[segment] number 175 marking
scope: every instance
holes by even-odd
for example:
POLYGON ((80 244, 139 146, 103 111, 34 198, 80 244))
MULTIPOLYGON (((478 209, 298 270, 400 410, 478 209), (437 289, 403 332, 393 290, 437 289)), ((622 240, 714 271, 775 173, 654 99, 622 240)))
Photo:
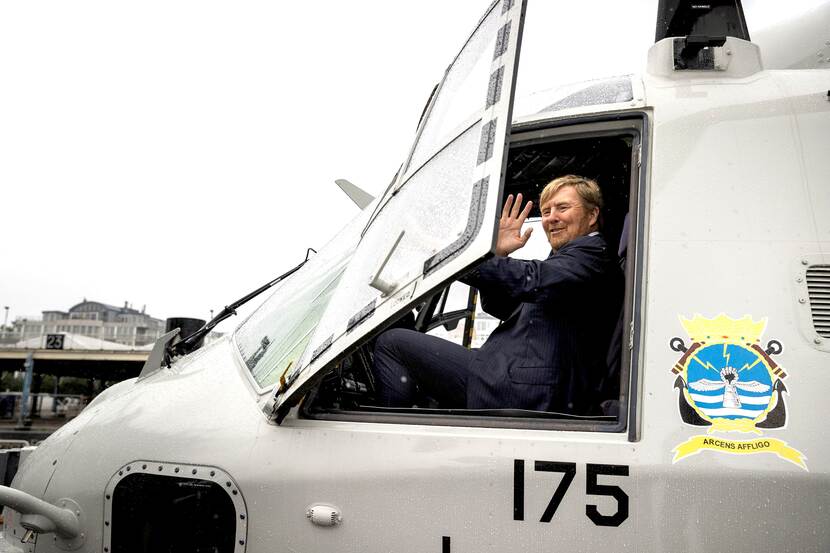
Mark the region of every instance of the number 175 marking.
MULTIPOLYGON (((598 475, 619 476, 629 476, 629 467, 624 465, 588 464, 586 466, 586 495, 602 495, 612 497, 617 501, 617 511, 611 515, 602 515, 595 504, 586 504, 585 514, 595 525, 616 527, 621 525, 629 516, 629 497, 619 486, 599 484, 597 480, 598 475)), ((543 461, 535 461, 534 468, 536 472, 559 472, 563 474, 562 478, 541 517, 540 522, 549 523, 553 518, 560 504, 576 475, 576 464, 567 462, 543 461)), ((523 521, 524 515, 525 461, 517 459, 514 463, 514 520, 523 521)))

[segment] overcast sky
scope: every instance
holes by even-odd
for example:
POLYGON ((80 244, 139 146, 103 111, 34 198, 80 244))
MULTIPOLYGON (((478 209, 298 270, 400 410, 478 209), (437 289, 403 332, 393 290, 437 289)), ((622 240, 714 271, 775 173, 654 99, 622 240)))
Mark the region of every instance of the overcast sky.
MULTIPOLYGON (((9 306, 9 320, 50 310, 65 310, 86 298, 122 306, 125 301, 157 317, 188 316, 203 318, 300 262, 307 247, 321 248, 358 210, 333 182, 343 177, 376 194, 384 188, 405 156, 428 95, 489 4, 489 0, 421 0, 414 2, 367 0, 302 2, 149 0, 140 2, 87 1, 3 2, 0 6, 0 307, 9 306)), ((518 92, 586 78, 640 71, 653 36, 657 0, 603 1, 599 4, 574 1, 567 10, 550 0, 529 4, 518 92), (592 21, 591 40, 574 21, 592 21), (535 47, 539 38, 559 40, 554 46, 535 47), (599 37, 615 47, 597 46, 599 37)), ((754 30, 782 18, 776 2, 748 0, 743 3, 754 30)), ((792 0, 785 12, 790 15, 827 0, 792 0)))
POLYGON ((122 306, 125 300, 157 317, 182 316, 205 317, 299 262, 307 247, 319 248, 358 211, 333 181, 344 177, 374 193, 381 191, 403 160, 430 91, 487 6, 488 0, 393 2, 378 0, 303 2, 233 2, 164 0, 136 2, 7 2, 0 4, 0 143, 0 308, 9 305, 9 318, 39 315, 42 310, 64 310, 86 298, 122 306))

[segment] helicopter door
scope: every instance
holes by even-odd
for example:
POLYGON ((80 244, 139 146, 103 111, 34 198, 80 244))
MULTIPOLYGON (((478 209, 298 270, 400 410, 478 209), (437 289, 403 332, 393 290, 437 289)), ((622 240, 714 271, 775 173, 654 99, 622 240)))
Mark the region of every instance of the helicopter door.
POLYGON ((265 407, 279 422, 303 394, 315 384, 329 366, 351 346, 374 333, 460 273, 471 264, 489 254, 494 243, 505 161, 525 1, 497 0, 488 9, 437 87, 422 119, 413 146, 395 181, 375 203, 354 255, 341 278, 300 361, 283 376, 272 403, 265 407))

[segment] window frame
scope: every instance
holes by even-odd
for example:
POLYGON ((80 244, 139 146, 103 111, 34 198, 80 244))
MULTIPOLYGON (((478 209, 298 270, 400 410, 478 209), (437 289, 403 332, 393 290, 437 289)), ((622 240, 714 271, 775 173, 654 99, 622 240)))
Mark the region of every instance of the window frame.
MULTIPOLYGON (((113 551, 114 538, 121 536, 114 533, 119 529, 112 522, 119 513, 119 487, 125 480, 145 476, 159 483, 163 479, 186 481, 193 481, 209 484, 212 492, 219 490, 219 494, 223 493, 233 511, 233 519, 228 521, 234 532, 229 544, 235 544, 239 540, 248 541, 248 526, 249 514, 242 491, 233 477, 222 469, 214 466, 186 464, 155 460, 134 460, 122 466, 111 477, 105 489, 105 494, 113 500, 106 502, 103 513, 104 527, 102 541, 105 550, 113 551)), ((237 551, 234 545, 231 550, 237 551)), ((120 545, 121 541, 114 544, 120 545)))
POLYGON ((453 330, 463 322, 462 341, 461 345, 469 349, 472 340, 471 329, 475 319, 476 307, 478 299, 478 291, 473 287, 455 280, 428 298, 423 309, 416 318, 415 329, 420 332, 428 333, 435 328, 443 327, 449 332, 447 324, 454 323, 453 330), (467 302, 465 307, 458 309, 446 309, 451 287, 458 282, 467 288, 467 302))
MULTIPOLYGON (((644 314, 646 294, 644 272, 646 257, 646 232, 650 138, 650 110, 639 109, 630 111, 573 117, 566 120, 547 118, 512 125, 507 156, 512 148, 534 142, 553 142, 595 137, 632 135, 631 170, 629 177, 629 231, 625 272, 624 319, 620 376, 620 410, 615 421, 607 421, 592 417, 567 415, 562 418, 513 417, 471 413, 470 410, 449 414, 445 410, 413 409, 409 412, 386 410, 350 410, 315 413, 310 411, 318 392, 321 381, 316 382, 296 411, 298 418, 312 420, 436 426, 529 429, 626 435, 629 442, 639 441, 641 428, 640 407, 644 314)), ((328 363, 329 369, 382 332, 386 327, 378 329, 328 363)), ((448 287, 457 279, 458 275, 443 283, 440 287, 448 287)), ((331 371, 326 367, 319 374, 327 374, 331 371)))
POLYGON ((511 146, 534 141, 549 141, 620 135, 622 131, 628 131, 635 135, 635 141, 632 145, 632 158, 629 195, 629 212, 630 216, 627 261, 625 275, 623 343, 620 372, 620 409, 615 430, 597 429, 601 432, 622 432, 627 430, 628 442, 638 442, 641 434, 640 400, 641 392, 641 364, 644 330, 644 314, 646 294, 644 274, 647 238, 646 225, 649 190, 648 186, 650 141, 650 125, 651 111, 645 108, 629 111, 592 115, 556 120, 534 120, 513 125, 510 142, 511 146))

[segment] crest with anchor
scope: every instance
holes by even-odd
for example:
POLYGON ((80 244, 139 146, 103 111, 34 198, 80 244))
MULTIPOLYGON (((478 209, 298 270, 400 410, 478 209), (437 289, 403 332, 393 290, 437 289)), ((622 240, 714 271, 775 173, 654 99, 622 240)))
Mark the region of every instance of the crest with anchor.
POLYGON ((681 420, 688 425, 707 428, 707 436, 696 436, 674 448, 674 462, 706 450, 736 454, 773 453, 805 469, 804 455, 776 438, 761 438, 739 441, 711 437, 714 432, 742 432, 763 435, 762 430, 786 428, 787 408, 785 397, 788 392, 784 380, 788 375, 772 357, 783 353, 782 343, 772 339, 762 348, 761 339, 767 323, 766 319, 755 321, 748 315, 736 320, 721 314, 711 319, 696 315, 691 319, 679 318, 691 342, 688 346, 682 338, 675 337, 670 340, 671 349, 682 354, 671 370, 676 377, 673 385, 678 391, 678 406, 681 420))

